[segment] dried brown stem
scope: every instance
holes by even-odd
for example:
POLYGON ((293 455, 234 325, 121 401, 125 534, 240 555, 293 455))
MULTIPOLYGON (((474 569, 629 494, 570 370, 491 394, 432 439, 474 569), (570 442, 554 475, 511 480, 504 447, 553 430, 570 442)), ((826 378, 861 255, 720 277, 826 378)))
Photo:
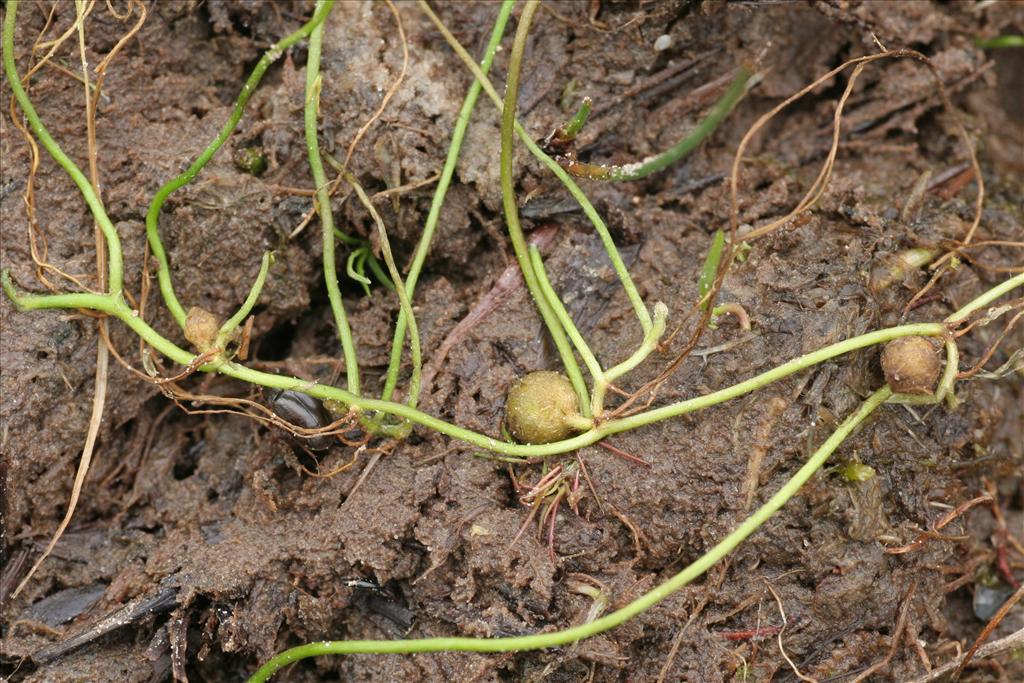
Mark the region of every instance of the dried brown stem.
MULTIPOLYGON (((984 643, 1014 605, 1024 597, 1024 584, 1015 591, 1015 592, 1000 608, 979 635, 957 666, 952 676, 952 681, 957 682, 965 668, 984 643)), ((1024 634, 1023 628, 1014 635, 1024 634)))
POLYGON ((916 582, 913 582, 901 606, 895 627, 892 632, 890 649, 886 656, 858 675, 851 683, 858 683, 868 678, 889 664, 895 655, 899 645, 902 640, 904 630, 905 630, 913 597, 916 590, 916 582))

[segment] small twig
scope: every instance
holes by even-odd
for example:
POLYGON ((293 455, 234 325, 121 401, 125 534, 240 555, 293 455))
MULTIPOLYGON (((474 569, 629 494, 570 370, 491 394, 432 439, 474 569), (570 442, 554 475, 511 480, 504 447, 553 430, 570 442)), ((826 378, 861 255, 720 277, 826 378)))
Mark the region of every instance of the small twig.
POLYGON ((785 627, 780 625, 776 626, 770 625, 768 626, 759 626, 754 628, 732 631, 719 631, 717 634, 729 641, 756 641, 774 635, 779 634, 785 627))
POLYGON ((967 186, 974 177, 974 169, 968 166, 955 175, 944 182, 944 186, 936 188, 935 192, 939 197, 945 201, 949 201, 962 189, 967 186))
POLYGON ((440 179, 442 173, 436 173, 422 180, 409 182, 401 185, 377 192, 370 196, 371 201, 376 201, 398 195, 433 184, 440 179))
POLYGON ((647 467, 651 467, 650 463, 637 456, 631 454, 607 442, 607 440, 602 440, 596 444, 600 446, 620 457, 630 462, 647 467))
POLYGON ((692 613, 687 621, 673 639, 671 647, 661 668, 656 683, 664 683, 669 673, 677 655, 684 637, 695 620, 702 611, 710 597, 704 596, 700 604, 692 613))
POLYGON ((53 645, 42 648, 31 655, 32 660, 37 664, 46 664, 108 633, 151 615, 158 614, 171 610, 178 604, 178 589, 171 587, 163 588, 152 594, 136 597, 75 635, 53 645))
POLYGON ((359 459, 360 455, 367 451, 365 444, 355 449, 348 461, 326 472, 314 471, 309 469, 300 463, 302 470, 308 475, 313 477, 326 479, 331 478, 351 468, 359 459))
POLYGON ((1014 593, 1000 608, 984 628, 957 666, 952 676, 952 682, 958 681, 964 669, 985 641, 1002 621, 1011 608, 1024 597, 1024 586, 1020 586, 1014 593))
POLYGON ((1017 541, 1009 531, 1006 520, 998 501, 998 489, 995 483, 987 478, 983 478, 983 483, 988 494, 992 499, 989 507, 996 524, 996 530, 993 541, 996 557, 996 567, 1010 585, 1014 588, 1019 588, 1021 584, 1014 575, 1009 565, 1007 545, 1017 541))
POLYGON ((891 643, 889 651, 885 657, 871 666, 866 670, 860 673, 851 683, 858 683, 866 679, 889 664, 895 655, 903 636, 902 635, 906 626, 907 621, 913 596, 916 590, 916 581, 911 584, 910 588, 904 599, 894 628, 891 635, 891 643))
POLYGON ((993 503, 992 495, 985 494, 974 498, 963 503, 945 515, 935 523, 930 531, 923 532, 912 542, 903 546, 891 548, 885 548, 883 552, 887 554, 904 554, 919 548, 927 539, 936 537, 936 533, 970 509, 982 503, 993 503))
POLYGON ((777 642, 781 655, 799 679, 808 683, 818 683, 816 679, 805 675, 801 673, 796 665, 787 654, 784 648, 782 639, 786 626, 789 624, 781 599, 769 582, 765 579, 765 584, 775 600, 777 604, 783 623, 777 634, 777 642))
POLYGON ((980 372, 1002 342, 1007 334, 1024 314, 1024 309, 1010 319, 996 340, 992 343, 979 360, 973 367, 966 371, 958 373, 957 379, 966 379, 971 377, 980 372))
MULTIPOLYGON (((1024 628, 1023 628, 1000 639, 981 646, 973 654, 975 659, 987 658, 1016 650, 1024 646, 1024 628)), ((930 683, 939 679, 968 661, 968 655, 964 654, 958 657, 952 661, 936 668, 924 675, 905 682, 908 683, 930 683)))
POLYGON ((369 128, 382 114, 391 100, 398 90, 405 78, 409 61, 409 50, 403 23, 398 9, 392 0, 385 0, 394 17, 403 54, 401 68, 398 76, 388 89, 376 111, 359 129, 347 149, 342 169, 346 170, 356 147, 369 128))
POLYGON ((644 555, 644 546, 650 544, 648 538, 630 517, 609 503, 607 507, 618 520, 629 529, 633 540, 634 549, 638 559, 644 555))
POLYGON ((374 452, 370 459, 367 463, 359 477, 352 487, 347 493, 342 508, 348 505, 354 495, 359 489, 373 470, 383 454, 383 449, 374 449, 374 452))

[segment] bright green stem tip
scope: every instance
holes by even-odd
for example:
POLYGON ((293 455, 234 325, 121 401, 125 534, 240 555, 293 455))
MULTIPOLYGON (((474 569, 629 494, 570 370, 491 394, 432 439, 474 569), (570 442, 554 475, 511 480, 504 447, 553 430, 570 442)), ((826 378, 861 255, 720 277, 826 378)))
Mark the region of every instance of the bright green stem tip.
POLYGON ((572 141, 579 134, 586 122, 592 109, 592 99, 585 96, 575 116, 557 131, 557 137, 564 141, 572 141))
MULTIPOLYGON (((702 300, 707 296, 710 291, 715 280, 720 263, 725 240, 725 234, 720 228, 715 234, 704 263, 703 268, 698 283, 699 295, 702 300)), ((707 310, 710 301, 703 301, 701 305, 702 310, 707 310)))

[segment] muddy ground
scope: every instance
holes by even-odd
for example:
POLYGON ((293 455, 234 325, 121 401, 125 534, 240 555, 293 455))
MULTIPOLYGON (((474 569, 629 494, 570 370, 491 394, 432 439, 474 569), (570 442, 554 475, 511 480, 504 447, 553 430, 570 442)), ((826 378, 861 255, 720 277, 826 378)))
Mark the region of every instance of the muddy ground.
MULTIPOLYGON (((580 586, 600 587, 611 608, 625 604, 698 557, 779 487, 864 395, 882 384, 876 349, 850 354, 725 405, 614 437, 612 444, 647 461, 639 466, 597 446, 580 451, 597 495, 585 486, 578 514, 561 510, 552 549, 533 523, 512 543, 528 516, 507 466, 424 429, 393 447, 353 492, 367 462, 328 479, 307 476, 288 436, 236 416, 188 414, 113 360, 95 459, 72 525, 23 594, 10 597, 63 516, 89 419, 98 341, 96 320, 74 312, 19 313, 2 297, 3 633, 0 674, 14 681, 235 681, 284 647, 318 639, 516 635, 579 624, 594 604, 580 586), (146 613, 70 652, 60 646, 128 605, 146 613), (753 453, 762 458, 755 488, 743 489, 753 453)), ((971 599, 1024 577, 1024 557, 1008 548, 989 506, 978 506, 912 552, 889 555, 958 504, 991 490, 1012 534, 1024 532, 1024 386, 1020 375, 961 383, 959 409, 883 407, 834 457, 834 463, 867 463, 877 476, 853 483, 829 467, 719 568, 628 624, 573 647, 511 655, 444 654, 323 658, 293 666, 281 680, 796 681, 775 636, 785 608, 784 652, 806 677, 845 682, 894 652, 872 680, 911 680, 952 658, 982 630, 971 599), (1000 576, 996 559, 1004 551, 1010 576, 1000 576)), ((887 47, 913 47, 932 56, 977 146, 988 195, 979 240, 1021 240, 1024 235, 1022 50, 980 50, 973 39, 1024 30, 1024 9, 1007 3, 788 3, 546 2, 529 40, 520 101, 526 128, 538 139, 568 117, 582 95, 593 97, 597 108, 579 143, 582 159, 623 163, 657 152, 690 131, 744 61, 759 57, 765 76, 718 131, 687 160, 642 182, 583 185, 609 223, 646 301, 665 301, 678 321, 695 302, 697 277, 713 231, 728 221, 725 175, 742 134, 762 112, 843 60, 887 47)), ((726 280, 721 299, 740 303, 751 316, 750 335, 728 319, 702 336, 700 353, 685 361, 657 397, 663 403, 725 387, 822 345, 901 321, 900 311, 928 276, 921 269, 882 289, 869 288, 869 274, 896 251, 961 237, 969 224, 977 184, 947 180, 968 158, 923 66, 889 60, 867 67, 851 100, 832 185, 808 219, 760 242, 726 280), (919 203, 907 199, 925 172, 934 179, 919 203)), ((252 365, 326 382, 337 376, 339 349, 322 283, 318 221, 293 236, 311 202, 288 188, 311 188, 302 131, 305 47, 297 47, 271 68, 231 141, 193 184, 172 197, 160 221, 180 299, 225 316, 244 298, 266 247, 278 251, 252 330, 252 365), (232 164, 233 149, 262 147, 270 168, 257 179, 232 164)), ((260 51, 310 16, 309 3, 149 2, 146 24, 107 71, 96 131, 104 200, 124 242, 127 288, 137 297, 142 280, 145 209, 151 195, 214 137, 260 51)), ((481 97, 415 304, 428 356, 489 291, 512 258, 501 217, 495 108, 481 97)), ((415 4, 399 3, 410 54, 407 78, 353 155, 352 169, 370 193, 425 181, 439 171, 469 76, 415 4)), ((599 357, 618 362, 641 336, 593 231, 559 184, 519 147, 515 173, 528 229, 556 230, 546 255, 548 271, 599 357)), ((559 368, 529 297, 520 287, 451 350, 422 407, 468 428, 498 435, 506 389, 524 371, 559 368)), ((320 144, 341 156, 401 69, 401 41, 386 4, 341 1, 327 22, 320 144)), ((843 75, 773 121, 752 146, 743 179, 741 221, 755 225, 789 212, 818 173, 843 75)), ((35 178, 35 213, 53 265, 95 284, 93 220, 70 180, 44 155, 35 178)), ((2 264, 22 287, 41 291, 29 253, 25 204, 30 149, 6 113, 0 121, 2 264)), ((398 305, 379 285, 370 294, 343 280, 368 393, 379 389, 398 305)), ((30 92, 47 126, 76 161, 87 158, 81 84, 54 65, 35 74, 30 92)), ((934 322, 1007 276, 992 270, 1021 264, 1019 248, 982 248, 905 319, 934 322)), ((429 205, 432 184, 378 202, 402 263, 408 260, 429 205)), ((496 14, 493 4, 437 3, 441 16, 466 46, 479 54, 496 14)), ((87 23, 88 62, 96 64, 128 28, 99 3, 87 23)), ((53 3, 22 3, 14 42, 21 72, 53 3)), ((963 681, 1021 680, 1024 664, 1005 655, 968 669, 963 681)), ((367 236, 373 226, 362 208, 339 192, 334 208, 345 231, 367 236)), ((252 388, 222 378, 191 377, 181 386, 207 394, 248 396, 252 388)), ((972 365, 999 333, 995 324, 962 338, 963 366, 972 365)), ((145 317, 170 338, 185 343, 153 293, 145 317)), ((138 341, 115 322, 111 340, 126 360, 139 367, 138 341)), ((627 390, 654 376, 674 354, 667 348, 623 382, 627 390)), ((58 2, 46 39, 58 36, 75 19, 72 3, 58 2)), ((1024 341, 1016 330, 985 367, 995 369, 1024 341)), ((75 37, 57 53, 58 67, 80 68, 75 37)), ((353 450, 338 444, 319 463, 326 469, 347 462, 353 450)), ((1024 627, 1019 604, 992 638, 1024 627)), ((536 482, 540 467, 518 466, 517 480, 536 482)), ((494 67, 502 82, 510 38, 494 67)))

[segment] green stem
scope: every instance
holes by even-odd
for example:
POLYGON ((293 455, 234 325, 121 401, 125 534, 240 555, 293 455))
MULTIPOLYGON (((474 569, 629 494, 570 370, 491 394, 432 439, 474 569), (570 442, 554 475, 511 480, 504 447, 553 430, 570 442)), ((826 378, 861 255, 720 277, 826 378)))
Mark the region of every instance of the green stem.
POLYGON ((701 272, 698 282, 698 292, 701 302, 701 309, 706 311, 710 304, 706 297, 711 290, 717 275, 725 240, 724 230, 719 229, 715 233, 701 272))
MULTIPOLYGON (((320 90, 320 64, 324 27, 322 21, 315 26, 310 34, 309 51, 307 59, 304 116, 305 135, 310 166, 316 189, 316 207, 321 219, 324 280, 329 302, 338 332, 344 355, 348 390, 354 395, 360 395, 360 383, 359 370, 354 341, 345 310, 337 278, 335 251, 335 230, 327 179, 319 149, 317 134, 317 120, 320 90)), ((334 0, 318 0, 315 16, 323 10, 325 17, 334 0)))
MULTIPOLYGON (((918 323, 880 330, 839 342, 797 358, 745 381, 724 389, 628 417, 608 421, 589 431, 559 442, 532 445, 510 443, 459 427, 403 404, 360 397, 339 388, 312 384, 298 378, 266 373, 232 363, 203 366, 202 371, 216 371, 239 380, 266 387, 300 391, 320 399, 331 399, 361 410, 383 412, 501 455, 525 458, 542 457, 564 453, 593 444, 610 435, 703 409, 739 397, 790 375, 851 351, 905 336, 942 336, 946 327, 941 324, 918 323)), ((180 348, 161 336, 131 310, 122 299, 112 304, 106 299, 98 309, 118 317, 146 342, 177 363, 187 365, 194 360, 194 355, 180 348)))
POLYGON ((261 293, 270 267, 274 261, 273 251, 266 251, 262 259, 260 269, 247 297, 237 312, 223 324, 218 333, 214 347, 223 349, 230 340, 237 329, 249 314, 256 303, 261 293))
MULTIPOLYGON (((482 86, 479 81, 474 80, 470 86, 456 120, 445 163, 432 200, 422 233, 406 278, 406 289, 409 300, 413 298, 416 285, 432 243, 446 194, 454 174, 464 138, 482 86)), ((400 312, 396 325, 384 388, 381 396, 382 400, 390 400, 397 383, 403 345, 408 324, 404 311, 400 312)), ((481 64, 482 72, 486 74, 490 69, 504 33, 507 22, 516 0, 504 0, 500 9, 481 64)))
POLYGON ((383 257, 400 302, 401 311, 405 313, 408 322, 412 367, 407 405, 415 407, 419 393, 422 368, 422 357, 418 327, 412 306, 400 273, 395 263, 387 233, 383 220, 362 187, 351 173, 344 171, 344 178, 354 189, 360 201, 370 214, 375 223, 383 257))
POLYGON ((645 334, 641 344, 631 356, 606 371, 601 381, 595 381, 592 394, 591 407, 592 413, 597 416, 602 416, 605 398, 610 384, 620 377, 629 372, 646 359, 656 348, 665 331, 666 321, 668 310, 666 305, 659 301, 654 306, 653 327, 645 334))
MULTIPOLYGON (((334 235, 345 243, 356 247, 356 249, 350 252, 346 260, 346 274, 351 278, 361 284, 367 297, 370 296, 370 289, 371 281, 365 274, 365 269, 367 264, 383 286, 391 292, 395 290, 390 278, 383 270, 373 252, 369 240, 346 235, 335 226, 334 235)), ((329 164, 344 177, 347 172, 343 164, 328 153, 323 154, 329 164)), ((371 208, 371 212, 376 210, 371 208)))
POLYGON ((544 270, 538 250, 533 246, 529 246, 530 265, 541 299, 535 300, 562 359, 565 370, 579 401, 581 415, 588 418, 593 415, 593 406, 581 371, 567 340, 567 336, 580 354, 592 376, 595 388, 605 383, 603 371, 551 285, 544 270))
MULTIPOLYGON (((335 227, 335 237, 346 244, 357 248, 365 245, 365 240, 357 237, 346 234, 339 229, 335 227)), ((337 168, 341 169, 341 165, 339 161, 337 168)))
MULTIPOLYGON (((559 179, 577 202, 598 233, 607 254, 634 309, 644 333, 648 332, 653 323, 649 312, 643 302, 623 262, 606 225, 584 193, 559 163, 542 150, 520 124, 513 119, 515 132, 526 147, 539 160, 559 179)), ((457 55, 471 72, 500 112, 505 108, 502 99, 488 79, 469 54, 436 15, 424 0, 419 0, 419 5, 439 30, 457 55)))
POLYGON ((612 382, 629 372, 642 362, 656 348, 665 330, 668 310, 666 305, 659 301, 654 305, 654 324, 643 340, 640 347, 628 358, 605 372, 606 379, 612 382))
POLYGON ((503 207, 509 236, 526 285, 559 352, 566 372, 578 396, 582 410, 589 412, 589 397, 583 377, 567 338, 565 329, 540 287, 537 274, 530 261, 526 240, 521 227, 513 180, 513 132, 520 71, 526 40, 533 17, 539 6, 539 0, 527 0, 519 20, 509 59, 509 65, 506 81, 506 97, 502 111, 500 167, 500 179, 503 207))
POLYGON ((207 146, 186 171, 161 187, 154 196, 147 211, 146 222, 147 236, 151 250, 159 265, 157 275, 160 289, 166 305, 181 328, 185 326, 186 312, 176 296, 171 279, 168 259, 159 234, 159 218, 162 207, 171 194, 191 181, 210 160, 232 133, 240 120, 246 104, 258 85, 268 67, 290 47, 310 34, 316 28, 322 26, 335 0, 327 0, 318 4, 312 18, 296 31, 272 46, 264 53, 243 86, 230 116, 220 130, 216 138, 207 146))
POLYGON ((3 290, 15 305, 19 311, 25 311, 49 309, 86 309, 109 313, 114 313, 114 294, 78 293, 69 293, 38 295, 26 294, 19 292, 10 277, 9 271, 5 269, 0 274, 0 282, 3 290))
POLYGON ((381 267, 377 259, 371 250, 367 249, 366 253, 367 255, 366 261, 371 271, 377 279, 379 283, 391 292, 395 292, 395 287, 388 275, 381 267))
POLYGON ((761 388, 773 382, 837 356, 864 347, 887 342, 903 336, 944 336, 946 327, 939 323, 916 323, 875 331, 833 344, 801 356, 738 384, 706 395, 682 401, 624 418, 607 422, 601 427, 611 433, 618 433, 698 410, 733 399, 761 388))
POLYGON ((994 287, 984 292, 976 298, 946 318, 944 322, 951 323, 958 323, 964 320, 972 313, 986 306, 993 301, 1015 288, 1024 285, 1024 272, 1014 276, 994 287))
POLYGON ((577 176, 595 179, 614 181, 623 181, 640 179, 668 167, 686 156, 691 152, 718 127, 746 91, 748 84, 755 75, 752 70, 741 67, 729 88, 705 118, 689 135, 672 147, 660 154, 642 161, 630 164, 609 166, 579 163, 570 161, 567 165, 569 172, 577 176))
POLYGON ((524 636, 497 638, 444 637, 413 640, 382 640, 322 641, 292 648, 277 655, 266 663, 249 679, 249 683, 263 683, 284 666, 309 657, 337 654, 398 654, 445 651, 496 652, 535 650, 571 644, 617 627, 656 605, 703 574, 729 554, 788 502, 821 467, 844 440, 892 394, 887 385, 873 393, 854 414, 848 417, 808 460, 771 498, 714 547, 674 576, 625 606, 599 619, 560 631, 524 636))
POLYGON ((81 169, 68 157, 44 125, 22 86, 15 63, 13 36, 19 0, 11 0, 6 5, 7 9, 3 29, 3 64, 8 83, 31 128, 45 149, 65 171, 77 186, 94 217, 105 239, 108 255, 108 293, 119 293, 123 285, 123 254, 118 233, 107 214, 97 192, 81 169))
POLYGON ((362 270, 365 263, 366 257, 369 252, 369 247, 365 245, 350 252, 346 261, 346 272, 349 277, 362 285, 366 296, 370 296, 370 291, 369 287, 371 280, 363 274, 362 270))
POLYGON ((538 285, 549 306, 587 367, 595 383, 604 380, 605 374, 594 354, 574 323, 571 317, 548 278, 540 253, 536 246, 528 245, 528 251, 530 262, 536 276, 538 285))
POLYGON ((1021 48, 1024 48, 1024 35, 1016 34, 1006 34, 987 39, 979 37, 975 39, 975 45, 983 49, 1021 48))
MULTIPOLYGON (((216 372, 253 384, 270 388, 301 391, 321 400, 331 399, 360 410, 385 413, 502 455, 523 458, 542 457, 566 453, 595 443, 608 436, 713 406, 749 393, 790 375, 851 351, 906 336, 943 336, 947 328, 942 323, 918 323, 879 330, 839 342, 802 356, 731 387, 624 418, 609 420, 590 430, 565 440, 546 444, 520 444, 510 443, 454 425, 404 404, 361 397, 340 388, 309 383, 299 378, 267 373, 229 362, 210 363, 198 369, 204 372, 216 372)), ((18 292, 5 274, 4 289, 18 307, 24 310, 44 308, 88 308, 107 313, 119 319, 148 344, 176 363, 187 366, 197 357, 159 334, 118 296, 88 294, 26 295, 18 292)))
POLYGON ((604 380, 599 383, 595 383, 592 400, 592 409, 595 415, 602 415, 604 401, 609 385, 617 379, 632 370, 650 355, 656 348, 665 330, 667 314, 667 307, 664 303, 659 301, 654 305, 654 323, 652 328, 645 336, 640 346, 631 356, 605 372, 604 380))
POLYGON ((592 108, 592 101, 590 97, 585 97, 573 118, 557 130, 556 136, 559 140, 566 141, 571 141, 575 139, 584 126, 592 108))

